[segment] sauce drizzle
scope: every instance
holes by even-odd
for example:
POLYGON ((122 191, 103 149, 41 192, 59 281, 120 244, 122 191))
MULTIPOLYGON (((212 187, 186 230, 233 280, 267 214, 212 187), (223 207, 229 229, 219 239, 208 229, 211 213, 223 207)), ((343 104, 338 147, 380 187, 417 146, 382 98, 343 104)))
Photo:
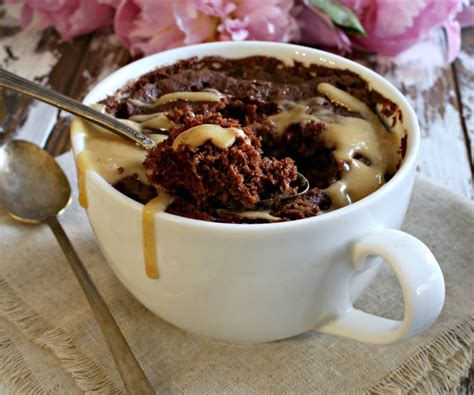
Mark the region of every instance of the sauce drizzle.
POLYGON ((344 164, 341 179, 331 185, 324 191, 331 199, 336 207, 341 207, 356 202, 378 189, 385 182, 384 177, 387 172, 394 173, 399 159, 398 148, 401 142, 400 137, 398 133, 388 131, 378 118, 366 104, 346 92, 327 83, 320 83, 317 90, 334 102, 362 115, 365 119, 336 116, 333 122, 329 122, 324 132, 325 137, 329 145, 335 147, 333 154, 336 160, 344 164), (370 167, 354 158, 354 154, 362 154, 370 160, 370 167))
MULTIPOLYGON (((76 117, 77 127, 72 133, 82 133, 84 140, 84 149, 77 156, 77 171, 79 190, 79 202, 82 207, 88 208, 86 181, 86 172, 90 169, 95 170, 111 184, 128 175, 137 174, 141 181, 147 183, 146 170, 142 164, 146 156, 146 151, 142 150, 121 137, 111 132, 76 117), (119 173, 119 167, 125 171, 119 173), (74 131, 79 129, 81 132, 74 131)), ((163 113, 153 113, 139 118, 135 117, 135 121, 121 119, 117 119, 138 131, 146 127, 153 127, 157 129, 164 130, 171 128, 173 124, 169 121, 163 113)), ((150 138, 158 143, 166 139, 168 135, 158 134, 150 134, 150 138)), ((100 112, 110 115, 105 112, 105 106, 101 104, 92 104, 91 107, 100 112)))
POLYGON ((268 119, 274 123, 276 127, 276 134, 281 136, 290 125, 297 122, 320 121, 318 117, 307 113, 308 109, 306 105, 296 103, 294 107, 287 111, 284 111, 275 115, 269 116, 268 119))
POLYGON ((84 208, 88 208, 87 192, 86 185, 86 178, 85 176, 88 165, 87 157, 85 155, 81 155, 82 151, 78 156, 77 161, 77 166, 78 188, 78 200, 80 205, 84 208))
POLYGON ((299 102, 281 101, 284 111, 267 118, 276 126, 275 134, 280 137, 291 124, 313 121, 324 123, 324 130, 321 135, 326 141, 327 146, 333 149, 332 153, 336 161, 342 165, 342 172, 341 179, 329 186, 324 191, 331 199, 335 207, 342 207, 359 200, 378 189, 385 182, 384 177, 387 172, 393 174, 399 161, 398 147, 401 143, 400 134, 387 130, 380 120, 367 105, 348 93, 328 83, 322 83, 318 85, 318 91, 334 103, 361 115, 364 119, 348 116, 342 116, 320 107, 312 108, 313 104, 321 107, 326 99, 319 97, 310 98, 299 102), (355 155, 362 155, 370 160, 370 167, 354 158, 355 155))
POLYGON ((202 124, 188 129, 177 136, 173 142, 172 148, 176 151, 179 145, 189 145, 194 147, 198 147, 210 140, 217 148, 226 149, 233 145, 237 137, 242 137, 249 145, 250 143, 249 139, 243 130, 234 127, 224 128, 218 125, 210 124, 202 124))
POLYGON ((160 190, 158 196, 150 201, 143 207, 142 216, 142 224, 143 246, 145 269, 146 274, 149 278, 154 279, 159 278, 159 272, 157 252, 157 242, 155 222, 155 215, 160 212, 165 211, 169 205, 173 202, 174 198, 173 196, 169 195, 160 190))
MULTIPOLYGON (((146 151, 138 148, 123 138, 103 129, 79 119, 75 119, 79 124, 78 130, 85 130, 84 137, 85 149, 79 153, 77 159, 77 167, 79 191, 79 201, 82 207, 88 208, 86 181, 86 175, 87 171, 92 170, 97 171, 108 183, 113 184, 123 177, 130 175, 136 174, 143 182, 147 183, 146 170, 142 164, 146 156, 146 151), (118 170, 122 168, 122 173, 118 170)), ((159 139, 159 135, 155 135, 154 139, 159 139)))
POLYGON ((218 102, 224 97, 221 93, 216 90, 208 89, 210 90, 195 92, 177 92, 165 94, 161 96, 153 102, 149 103, 143 102, 139 100, 135 99, 129 99, 129 102, 137 106, 150 108, 181 100, 185 101, 198 102, 202 101, 205 102, 218 102))
POLYGON ((272 222, 276 221, 280 221, 282 219, 279 217, 277 217, 270 214, 270 210, 264 210, 246 211, 242 211, 238 212, 238 211, 225 210, 227 213, 238 216, 251 219, 261 219, 266 220, 272 222))

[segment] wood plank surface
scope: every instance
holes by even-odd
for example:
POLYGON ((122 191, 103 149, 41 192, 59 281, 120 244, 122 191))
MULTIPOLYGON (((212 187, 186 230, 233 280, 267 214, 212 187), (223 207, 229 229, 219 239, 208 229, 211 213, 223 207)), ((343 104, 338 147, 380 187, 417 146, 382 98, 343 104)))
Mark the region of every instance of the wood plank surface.
MULTIPOLYGON (((40 44, 48 33, 40 33, 37 28, 25 29, 18 29, 17 24, 18 16, 8 14, 0 10, 0 66, 31 80, 44 83, 48 82, 51 70, 58 58, 57 46, 51 46, 40 48, 40 44)), ((35 103, 30 99, 10 91, 0 90, 0 99, 2 110, 0 110, 0 123, 2 127, 0 135, 0 144, 14 135, 18 138, 24 138, 41 145, 45 142, 50 131, 54 125, 58 111, 42 103, 35 103)))
MULTIPOLYGON (((25 29, 18 28, 18 8, 4 7, 0 11, 0 66, 23 77, 45 85, 57 91, 68 95, 73 81, 72 76, 76 75, 83 58, 83 54, 87 53, 91 36, 81 37, 69 43, 60 42, 58 35, 51 28, 44 31, 37 25, 33 25, 25 29)), ((14 135, 17 138, 24 138, 44 147, 59 118, 60 112, 55 108, 10 91, 1 90, 0 95, 0 100, 5 111, 0 111, 0 123, 2 127, 0 135, 0 144, 14 135)))
POLYGON ((466 142, 462 116, 460 112, 461 106, 458 99, 456 81, 452 67, 445 61, 446 47, 444 35, 440 32, 429 39, 418 44, 397 57, 393 58, 373 57, 358 59, 358 61, 365 64, 383 76, 399 89, 406 97, 416 112, 419 121, 421 133, 421 142, 417 170, 429 179, 469 198, 473 198, 471 160, 471 155, 469 146, 466 142))
POLYGON ((458 92, 461 108, 461 119, 462 119, 466 143, 469 145, 471 166, 474 166, 474 93, 474 27, 463 30, 462 36, 463 42, 461 52, 453 66, 453 71, 457 81, 458 92))
MULTIPOLYGON (((70 75, 70 83, 67 88, 63 93, 78 100, 82 100, 89 90, 99 81, 103 79, 115 70, 123 66, 129 61, 130 57, 128 53, 118 42, 114 36, 107 34, 96 34, 88 44, 87 50, 83 52, 80 63, 78 63, 74 74, 70 75)), ((69 130, 72 119, 70 115, 62 111, 55 126, 50 135, 45 148, 54 155, 58 155, 65 152, 70 149, 69 130)))

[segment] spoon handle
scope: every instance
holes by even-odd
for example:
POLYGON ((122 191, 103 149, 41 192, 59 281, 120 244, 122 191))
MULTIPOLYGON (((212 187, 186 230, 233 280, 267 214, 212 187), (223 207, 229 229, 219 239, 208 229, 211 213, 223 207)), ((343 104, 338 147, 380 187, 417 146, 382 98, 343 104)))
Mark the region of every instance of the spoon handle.
POLYGON ((117 134, 121 135, 131 140, 141 147, 146 149, 150 149, 156 145, 154 141, 143 134, 124 124, 114 118, 101 113, 71 98, 54 91, 0 68, 0 87, 4 87, 47 103, 53 106, 66 111, 117 134))
POLYGON ((62 227, 56 217, 51 217, 45 221, 50 227, 57 239, 66 257, 88 300, 106 340, 126 389, 127 393, 132 394, 156 394, 140 366, 119 328, 110 311, 96 288, 82 263, 75 251, 62 227))

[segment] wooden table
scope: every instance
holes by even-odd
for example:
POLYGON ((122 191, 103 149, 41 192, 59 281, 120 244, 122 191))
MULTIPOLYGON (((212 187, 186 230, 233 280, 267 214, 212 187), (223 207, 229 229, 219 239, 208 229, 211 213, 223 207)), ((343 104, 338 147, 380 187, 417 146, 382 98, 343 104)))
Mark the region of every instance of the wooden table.
MULTIPOLYGON (((474 29, 463 31, 463 49, 455 63, 448 65, 443 62, 445 44, 443 35, 436 35, 430 43, 425 43, 395 59, 386 59, 354 53, 353 58, 373 69, 387 78, 407 96, 418 116, 422 133, 421 150, 419 160, 418 171, 436 183, 440 184, 468 198, 473 198, 474 102, 474 29)), ((50 30, 40 32, 33 28, 22 30, 17 27, 15 19, 0 9, 0 65, 27 78, 46 84, 58 91, 77 99, 82 99, 94 84, 113 71, 129 62, 131 58, 112 35, 98 34, 85 36, 68 43, 60 43, 56 34, 50 30)), ((36 102, 11 92, 0 91, 0 145, 13 138, 24 138, 44 146, 51 154, 60 155, 70 149, 69 132, 70 116, 44 104, 36 102)), ((474 393, 472 370, 469 378, 462 382, 463 393, 474 393)))

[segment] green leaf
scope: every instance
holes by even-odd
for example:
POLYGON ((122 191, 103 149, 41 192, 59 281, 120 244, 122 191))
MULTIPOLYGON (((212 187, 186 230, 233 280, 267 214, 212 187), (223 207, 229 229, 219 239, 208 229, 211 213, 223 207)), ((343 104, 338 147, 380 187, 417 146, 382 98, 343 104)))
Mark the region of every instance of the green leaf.
POLYGON ((341 4, 336 0, 309 0, 310 4, 312 5, 324 13, 337 25, 341 27, 348 32, 353 32, 365 36, 366 33, 357 17, 352 10, 345 6, 341 4))

